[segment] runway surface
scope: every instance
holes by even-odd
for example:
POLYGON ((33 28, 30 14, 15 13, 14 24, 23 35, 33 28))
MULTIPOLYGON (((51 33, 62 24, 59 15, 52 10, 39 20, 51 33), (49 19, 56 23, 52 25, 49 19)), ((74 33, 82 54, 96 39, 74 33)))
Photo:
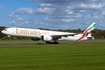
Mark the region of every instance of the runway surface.
POLYGON ((19 47, 32 46, 49 46, 46 44, 0 44, 0 47, 19 47))
POLYGON ((72 45, 79 45, 83 44, 83 45, 96 44, 96 45, 101 44, 105 45, 105 40, 98 40, 94 41, 82 41, 78 42, 64 41, 60 41, 59 44, 46 44, 45 42, 41 41, 36 41, 38 42, 34 41, 0 41, 0 47, 20 47, 33 46, 33 47, 40 46, 59 46, 72 45))

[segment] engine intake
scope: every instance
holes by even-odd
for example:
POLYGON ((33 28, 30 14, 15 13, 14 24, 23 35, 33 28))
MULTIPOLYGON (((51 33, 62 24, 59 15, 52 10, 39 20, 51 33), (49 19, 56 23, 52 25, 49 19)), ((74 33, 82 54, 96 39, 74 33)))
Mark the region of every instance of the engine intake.
POLYGON ((42 40, 39 38, 31 38, 31 40, 36 41, 42 40))

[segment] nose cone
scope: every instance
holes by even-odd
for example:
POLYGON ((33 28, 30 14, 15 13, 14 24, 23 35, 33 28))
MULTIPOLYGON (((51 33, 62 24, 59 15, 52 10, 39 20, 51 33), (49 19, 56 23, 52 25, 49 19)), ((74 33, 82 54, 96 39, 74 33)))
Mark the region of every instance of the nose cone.
POLYGON ((1 33, 5 34, 7 32, 4 30, 2 30, 1 33))
POLYGON ((1 33, 4 33, 4 30, 2 30, 1 33))

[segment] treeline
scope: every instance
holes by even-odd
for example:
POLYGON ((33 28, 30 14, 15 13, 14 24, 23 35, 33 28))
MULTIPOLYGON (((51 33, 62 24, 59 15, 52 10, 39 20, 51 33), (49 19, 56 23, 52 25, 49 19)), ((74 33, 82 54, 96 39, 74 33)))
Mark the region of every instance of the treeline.
POLYGON ((6 37, 6 35, 2 34, 1 31, 5 29, 5 27, 0 27, 0 40, 1 39, 4 37, 6 37))
MULTIPOLYGON (((105 30, 95 29, 90 33, 92 33, 92 37, 93 36, 96 38, 105 38, 105 30)), ((71 32, 77 33, 81 33, 85 30, 77 29, 73 29, 75 30, 56 30, 58 31, 71 32)))
MULTIPOLYGON (((95 29, 92 31, 92 36, 94 36, 96 38, 105 38, 105 30, 95 29)), ((81 33, 85 30, 77 29, 72 30, 68 29, 66 30, 60 29, 56 30, 52 30, 55 31, 68 32, 79 33, 81 33)), ((5 29, 7 27, 0 27, 0 35, 0 39, 6 39, 7 37, 7 36, 1 33, 1 31, 5 29)), ((26 40, 30 38, 17 37, 10 37, 16 40, 20 39, 18 40, 24 40, 25 39, 26 40)), ((44 30, 51 30, 49 29, 43 28, 39 28, 39 29, 44 30)))

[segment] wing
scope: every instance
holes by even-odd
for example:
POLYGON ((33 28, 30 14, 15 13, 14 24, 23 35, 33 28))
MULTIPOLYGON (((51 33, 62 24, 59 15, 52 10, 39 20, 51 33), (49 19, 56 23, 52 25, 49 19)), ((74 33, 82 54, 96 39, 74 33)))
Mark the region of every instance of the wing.
POLYGON ((73 36, 78 34, 76 33, 68 33, 70 34, 65 34, 55 35, 51 35, 53 39, 58 39, 62 37, 73 36))

